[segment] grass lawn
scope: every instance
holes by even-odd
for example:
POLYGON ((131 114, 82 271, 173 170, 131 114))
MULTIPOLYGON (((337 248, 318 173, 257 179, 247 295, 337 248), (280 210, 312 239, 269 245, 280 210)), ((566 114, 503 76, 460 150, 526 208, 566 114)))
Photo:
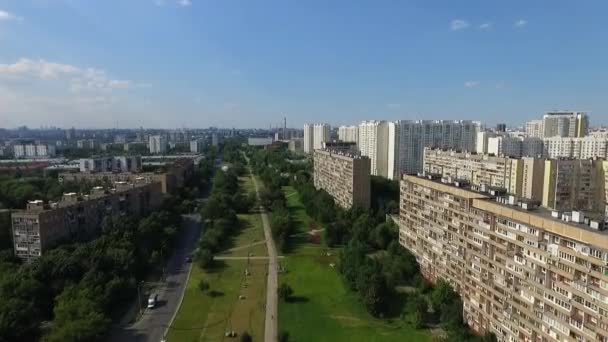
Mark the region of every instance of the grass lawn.
MULTIPOLYGON (((313 244, 300 240, 294 247, 282 262, 288 272, 280 275, 279 283, 288 283, 294 290, 294 300, 288 303, 279 302, 279 322, 280 330, 289 332, 291 341, 346 341, 350 342, 389 341, 431 341, 431 335, 429 331, 415 329, 398 318, 391 321, 375 319, 369 315, 355 293, 346 288, 336 268, 331 267, 330 264, 337 264, 339 250, 326 248, 322 245, 313 244)), ((289 208, 300 232, 308 230, 310 219, 306 214, 297 194, 289 195, 296 191, 290 187, 285 187, 284 191, 288 201, 289 208)))
MULTIPOLYGON (((245 331, 249 332, 252 336, 254 341, 263 341, 265 312, 264 307, 266 299, 267 260, 251 260, 247 267, 247 260, 222 260, 217 262, 219 266, 212 270, 206 271, 194 264, 182 304, 168 335, 168 341, 219 341, 229 339, 224 337, 225 332, 233 330, 240 335, 245 331), (197 286, 202 278, 210 284, 209 292, 201 292, 197 286), (250 271, 250 276, 245 276, 246 268, 250 271), (211 295, 213 290, 217 291, 215 296, 211 295), (238 299, 242 294, 246 299, 238 299)), ((233 240, 231 248, 243 248, 220 254, 217 256, 246 256, 250 252, 257 256, 267 255, 265 244, 249 246, 252 242, 264 240, 260 215, 256 213, 238 215, 242 226, 233 240)), ((243 179, 240 187, 246 192, 248 187, 253 188, 253 182, 243 179)))

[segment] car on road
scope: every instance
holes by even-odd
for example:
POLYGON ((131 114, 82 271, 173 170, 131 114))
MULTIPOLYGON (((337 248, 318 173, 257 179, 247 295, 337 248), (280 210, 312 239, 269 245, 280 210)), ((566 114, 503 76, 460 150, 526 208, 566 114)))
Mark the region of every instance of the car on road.
POLYGON ((148 304, 147 307, 148 309, 152 309, 156 306, 158 298, 158 294, 154 293, 152 294, 151 294, 148 300, 148 304))

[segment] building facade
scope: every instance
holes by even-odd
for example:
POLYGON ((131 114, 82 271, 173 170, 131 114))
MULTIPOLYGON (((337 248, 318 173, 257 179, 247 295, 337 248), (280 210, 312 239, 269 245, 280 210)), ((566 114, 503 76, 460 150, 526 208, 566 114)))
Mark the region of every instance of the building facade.
POLYGON ((61 201, 53 203, 45 203, 40 200, 30 201, 27 205, 27 209, 15 211, 11 215, 13 239, 15 256, 25 261, 31 261, 39 257, 45 252, 63 242, 75 239, 89 239, 98 235, 105 219, 109 217, 127 215, 140 217, 158 208, 161 202, 161 184, 157 182, 148 183, 142 182, 136 183, 119 182, 114 184, 114 188, 106 189, 99 187, 93 188, 90 194, 84 195, 73 193, 65 193, 61 201))
POLYGON ((543 139, 543 152, 545 157, 550 158, 575 158, 579 159, 598 158, 608 158, 608 138, 588 136, 580 138, 558 137, 547 138, 543 139))
POLYGON ((368 157, 371 163, 371 174, 377 176, 388 177, 388 159, 389 137, 389 123, 386 121, 381 121, 374 120, 370 121, 364 121, 359 124, 359 149, 362 155, 368 157))
POLYGON ((310 123, 304 125, 304 153, 313 153, 314 150, 322 148, 322 143, 330 140, 330 125, 325 123, 310 123))
POLYGON ((399 179, 401 173, 413 174, 422 171, 424 147, 451 149, 473 152, 476 148, 477 134, 481 127, 481 123, 465 120, 424 120, 420 121, 401 120, 389 123, 388 172, 388 179, 399 179))
POLYGON ((149 141, 149 149, 150 153, 155 154, 163 154, 167 153, 168 143, 167 139, 165 136, 159 135, 153 135, 155 136, 150 136, 149 141))
POLYGON ((358 131, 358 126, 339 126, 338 131, 338 139, 344 142, 351 142, 358 143, 359 134, 358 131))
POLYGON ((554 137, 569 137, 573 138, 586 136, 589 126, 587 113, 583 112, 569 111, 555 111, 553 112, 549 112, 543 116, 543 137, 547 138, 554 137))
POLYGON ((526 123, 525 128, 525 133, 527 137, 539 138, 543 138, 544 137, 543 126, 543 120, 531 120, 526 123))
POLYGON ((338 151, 326 150, 314 150, 314 185, 316 189, 323 189, 334 198, 335 203, 344 209, 348 209, 354 206, 365 208, 369 208, 370 204, 370 172, 371 164, 369 158, 355 154, 351 154, 338 151))
POLYGON ((494 332, 499 341, 608 341, 608 236, 601 223, 587 219, 579 212, 566 215, 553 215, 548 211, 512 197, 498 197, 464 188, 458 183, 448 184, 432 179, 404 175, 400 185, 399 243, 415 255, 424 276, 432 281, 442 278, 451 283, 463 299, 463 317, 470 327, 479 333, 494 332))

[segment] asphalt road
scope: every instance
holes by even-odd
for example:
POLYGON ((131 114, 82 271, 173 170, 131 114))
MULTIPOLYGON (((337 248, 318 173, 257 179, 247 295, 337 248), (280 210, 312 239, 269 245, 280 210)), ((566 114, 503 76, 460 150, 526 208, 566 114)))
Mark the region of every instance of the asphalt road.
MULTIPOLYGON (((166 330, 179 306, 186 285, 191 263, 186 262, 187 256, 195 250, 201 231, 200 215, 196 214, 183 216, 183 228, 180 240, 173 255, 168 262, 166 272, 166 279, 156 290, 159 296, 157 307, 153 309, 146 309, 141 319, 137 322, 131 325, 119 328, 111 334, 107 341, 130 342, 160 342, 163 338, 166 330)), ((147 300, 142 305, 147 305, 147 300)))

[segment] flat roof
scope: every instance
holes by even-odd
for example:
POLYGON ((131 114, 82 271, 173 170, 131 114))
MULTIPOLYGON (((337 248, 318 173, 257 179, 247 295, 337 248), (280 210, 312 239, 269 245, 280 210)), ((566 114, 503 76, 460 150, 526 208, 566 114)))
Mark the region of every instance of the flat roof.
POLYGON ((472 200, 473 207, 535 227, 554 233, 567 238, 599 247, 599 248, 608 249, 608 230, 596 230, 585 224, 571 221, 565 221, 552 216, 552 210, 544 207, 537 207, 531 210, 527 210, 516 205, 505 204, 497 202, 494 196, 484 193, 477 192, 467 188, 460 188, 450 184, 443 183, 439 181, 413 175, 403 175, 402 179, 417 184, 439 191, 453 194, 457 196, 472 200))

